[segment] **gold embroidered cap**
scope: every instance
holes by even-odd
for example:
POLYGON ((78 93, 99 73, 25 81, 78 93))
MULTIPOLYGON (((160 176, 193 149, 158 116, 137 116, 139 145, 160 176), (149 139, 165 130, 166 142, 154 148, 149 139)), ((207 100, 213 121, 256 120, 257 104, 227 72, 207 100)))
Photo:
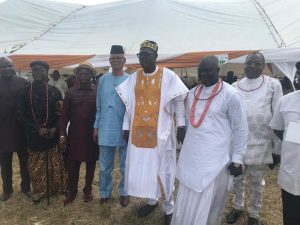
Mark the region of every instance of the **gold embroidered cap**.
POLYGON ((140 49, 143 48, 149 48, 155 51, 156 53, 158 50, 158 46, 156 42, 148 40, 145 40, 145 41, 141 43, 140 48, 140 49))

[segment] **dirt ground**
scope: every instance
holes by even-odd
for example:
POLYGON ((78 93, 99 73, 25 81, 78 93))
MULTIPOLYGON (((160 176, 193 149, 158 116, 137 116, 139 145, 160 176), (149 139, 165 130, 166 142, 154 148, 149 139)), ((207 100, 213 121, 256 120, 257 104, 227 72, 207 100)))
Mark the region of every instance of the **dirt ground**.
MULTIPOLYGON (((46 199, 37 205, 33 205, 30 200, 25 197, 20 191, 20 176, 17 158, 18 157, 14 156, 14 167, 13 184, 14 192, 10 200, 4 203, 0 203, 0 225, 65 225, 143 225, 160 225, 164 223, 161 205, 148 217, 141 219, 136 217, 137 208, 147 201, 135 198, 131 198, 130 204, 126 208, 122 208, 119 204, 119 199, 117 191, 119 178, 118 160, 116 160, 116 168, 113 172, 114 180, 114 189, 111 201, 106 205, 100 205, 98 188, 99 178, 99 167, 96 168, 95 177, 93 184, 93 192, 94 200, 90 203, 84 203, 82 190, 84 182, 85 165, 82 164, 79 187, 79 192, 75 201, 69 207, 63 207, 64 196, 60 195, 54 196, 50 199, 50 204, 48 207, 46 199)), ((266 177, 266 186, 263 197, 263 206, 261 214, 261 225, 282 225, 282 221, 280 190, 276 182, 278 169, 274 169, 274 171, 269 171, 266 177)), ((243 216, 235 225, 245 225, 247 216, 245 212, 243 216)), ((231 197, 229 194, 229 200, 225 212, 230 210, 230 201, 231 197)), ((2 194, 2 181, 0 181, 0 191, 2 194)), ((226 223, 221 224, 225 225, 226 223)))

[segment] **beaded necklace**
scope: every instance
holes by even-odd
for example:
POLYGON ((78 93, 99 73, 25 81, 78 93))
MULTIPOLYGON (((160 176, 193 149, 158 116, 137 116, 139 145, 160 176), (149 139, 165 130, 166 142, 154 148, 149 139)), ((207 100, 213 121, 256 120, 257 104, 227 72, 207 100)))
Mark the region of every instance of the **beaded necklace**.
POLYGON ((195 90, 195 94, 191 110, 190 119, 190 123, 191 123, 193 127, 197 128, 198 127, 201 125, 204 119, 212 101, 215 96, 219 94, 223 87, 223 83, 221 79, 219 79, 216 85, 210 95, 209 98, 205 99, 199 99, 200 94, 203 88, 203 85, 198 86, 195 90), (198 100, 207 100, 204 110, 201 114, 199 119, 196 123, 195 120, 195 111, 196 105, 198 100), (222 86, 220 90, 218 91, 219 88, 222 83, 222 86))
POLYGON ((31 82, 30 95, 31 110, 32 112, 33 118, 37 125, 39 125, 41 127, 45 127, 48 121, 48 87, 47 83, 45 84, 46 88, 46 117, 44 122, 43 123, 39 123, 36 117, 34 110, 32 97, 33 87, 32 83, 31 82))
POLYGON ((263 79, 261 84, 256 88, 250 90, 246 90, 240 87, 239 82, 240 84, 240 79, 237 83, 238 88, 245 92, 251 92, 257 90, 261 88, 264 82, 264 75, 262 75, 262 77, 263 79))

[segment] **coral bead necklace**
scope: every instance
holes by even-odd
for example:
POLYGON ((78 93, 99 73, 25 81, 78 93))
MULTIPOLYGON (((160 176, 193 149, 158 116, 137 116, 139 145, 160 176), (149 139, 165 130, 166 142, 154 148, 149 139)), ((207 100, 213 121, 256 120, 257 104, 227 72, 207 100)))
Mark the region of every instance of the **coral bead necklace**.
POLYGON ((264 78, 265 80, 264 75, 262 75, 262 81, 260 85, 256 88, 250 90, 246 90, 240 87, 240 79, 237 83, 237 85, 239 89, 245 92, 252 92, 257 90, 261 88, 264 83, 264 78))
POLYGON ((195 90, 195 94, 191 110, 190 117, 190 122, 192 125, 192 126, 196 128, 200 126, 202 123, 208 111, 212 101, 215 96, 219 94, 223 87, 223 82, 220 78, 217 83, 211 93, 208 99, 199 99, 199 97, 203 88, 203 85, 198 86, 195 90), (197 121, 195 121, 195 111, 196 105, 198 100, 207 100, 204 110, 201 114, 199 120, 197 121), (219 91, 219 88, 222 83, 221 89, 219 91))

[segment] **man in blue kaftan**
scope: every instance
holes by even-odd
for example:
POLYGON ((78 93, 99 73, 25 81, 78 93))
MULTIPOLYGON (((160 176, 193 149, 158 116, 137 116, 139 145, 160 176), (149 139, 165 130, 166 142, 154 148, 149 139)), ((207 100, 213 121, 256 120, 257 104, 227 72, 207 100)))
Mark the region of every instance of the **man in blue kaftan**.
POLYGON ((128 205, 128 196, 124 189, 124 182, 125 164, 127 144, 125 142, 123 138, 122 127, 125 110, 125 106, 116 91, 115 88, 121 84, 124 80, 128 78, 128 74, 123 71, 123 67, 126 61, 124 54, 123 46, 118 45, 113 45, 111 49, 109 60, 113 71, 104 75, 100 78, 97 90, 97 94, 96 107, 97 111, 94 126, 94 141, 98 143, 100 152, 99 156, 100 172, 100 201, 102 204, 108 202, 112 191, 112 173, 114 166, 114 157, 116 148, 119 148, 120 169, 121 173, 121 180, 119 184, 120 204, 124 207, 128 205))

